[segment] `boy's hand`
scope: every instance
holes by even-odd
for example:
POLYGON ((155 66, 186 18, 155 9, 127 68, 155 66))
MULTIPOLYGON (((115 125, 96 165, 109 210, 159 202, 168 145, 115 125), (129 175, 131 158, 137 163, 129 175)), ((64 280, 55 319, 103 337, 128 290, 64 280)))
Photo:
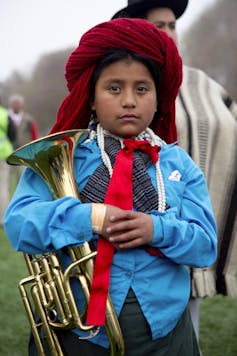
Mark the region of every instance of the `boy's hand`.
POLYGON ((153 235, 153 224, 151 216, 145 213, 130 211, 132 210, 123 210, 113 206, 107 204, 107 208, 102 231, 101 235, 113 244, 116 249, 121 250, 138 247, 147 244, 152 241, 153 235))

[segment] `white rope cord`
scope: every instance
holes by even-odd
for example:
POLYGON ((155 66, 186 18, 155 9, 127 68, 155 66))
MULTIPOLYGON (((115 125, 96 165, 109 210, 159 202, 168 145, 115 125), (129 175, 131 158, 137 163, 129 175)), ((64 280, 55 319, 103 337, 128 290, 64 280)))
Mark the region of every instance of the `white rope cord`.
MULTIPOLYGON (((98 145, 101 151, 102 160, 109 172, 111 178, 113 170, 110 159, 108 155, 104 149, 104 136, 107 135, 113 137, 119 141, 122 149, 124 147, 122 139, 118 137, 111 134, 103 129, 99 123, 97 126, 97 139, 98 145)), ((156 164, 156 180, 158 192, 158 212, 164 212, 166 208, 166 199, 165 188, 162 173, 160 168, 159 159, 156 164)), ((164 142, 157 136, 154 133, 151 129, 147 128, 144 132, 137 136, 136 140, 148 140, 152 146, 164 144, 164 142)))

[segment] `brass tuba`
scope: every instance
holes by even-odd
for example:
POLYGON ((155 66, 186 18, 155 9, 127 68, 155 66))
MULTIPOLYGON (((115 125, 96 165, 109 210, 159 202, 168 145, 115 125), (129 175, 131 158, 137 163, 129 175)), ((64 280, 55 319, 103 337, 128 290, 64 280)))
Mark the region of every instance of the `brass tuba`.
MULTIPOLYGON (((68 247, 67 250, 73 262, 63 271, 57 253, 49 253, 37 255, 31 255, 24 253, 29 276, 19 281, 19 288, 39 354, 45 356, 45 347, 40 336, 42 331, 46 337, 48 346, 52 355, 63 355, 55 330, 62 329, 79 328, 92 338, 98 332, 99 328, 85 324, 85 318, 93 272, 94 259, 96 252, 91 248, 89 243, 85 242, 81 247, 68 247), (83 292, 85 308, 82 312, 78 311, 71 286, 72 279, 79 281, 83 292)), ((23 146, 15 151, 8 157, 7 162, 13 165, 23 165, 31 168, 43 178, 52 192, 54 198, 69 196, 80 197, 73 174, 73 158, 75 147, 87 139, 89 135, 88 130, 69 130, 55 134, 52 134, 23 146)), ((110 344, 110 354, 114 356, 124 356, 124 343, 119 323, 113 306, 108 296, 106 308, 106 321, 105 328, 110 344)))

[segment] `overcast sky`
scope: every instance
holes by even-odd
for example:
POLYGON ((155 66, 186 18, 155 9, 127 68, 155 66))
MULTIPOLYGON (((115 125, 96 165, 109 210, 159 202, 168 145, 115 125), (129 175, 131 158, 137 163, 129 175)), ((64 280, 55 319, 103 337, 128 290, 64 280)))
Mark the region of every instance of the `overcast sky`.
MULTIPOLYGON (((1 50, 0 61, 0 82, 8 78, 14 69, 22 73, 28 73, 37 62, 41 55, 43 54, 73 46, 76 47, 82 34, 97 23, 109 20, 113 14, 127 5, 127 0, 21 0, 0 0, 0 46, 1 50)), ((182 18, 178 20, 178 31, 181 35, 185 30, 198 16, 208 6, 217 0, 190 0, 186 11, 182 18)))

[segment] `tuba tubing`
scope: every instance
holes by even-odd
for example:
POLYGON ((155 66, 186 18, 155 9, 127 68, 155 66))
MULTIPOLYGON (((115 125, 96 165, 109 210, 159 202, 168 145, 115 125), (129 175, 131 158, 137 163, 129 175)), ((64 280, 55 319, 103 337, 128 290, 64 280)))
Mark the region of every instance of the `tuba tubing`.
MULTIPOLYGON (((82 246, 72 248, 68 246, 67 250, 73 262, 63 271, 56 253, 50 253, 39 255, 31 255, 24 253, 25 261, 30 275, 19 282, 19 289, 39 354, 45 356, 45 349, 41 339, 40 328, 44 331, 51 354, 57 356, 64 356, 56 334, 56 329, 65 329, 76 328, 89 333, 89 337, 95 336, 99 329, 95 326, 84 323, 89 297, 89 291, 93 275, 94 259, 97 252, 92 250, 89 243, 85 242, 82 246), (70 283, 72 278, 76 278, 80 283, 85 301, 85 307, 82 313, 79 313, 70 283), (35 318, 35 310, 39 320, 35 318)), ((21 147, 12 153, 7 159, 7 163, 13 165, 23 165, 32 169, 45 180, 55 199, 67 196, 80 197, 75 180, 73 170, 73 156, 76 145, 85 141, 89 136, 89 130, 79 130, 64 131, 41 138, 21 147)), ((110 345, 110 356, 124 356, 124 342, 117 316, 109 296, 106 307, 106 319, 105 328, 110 345)))

